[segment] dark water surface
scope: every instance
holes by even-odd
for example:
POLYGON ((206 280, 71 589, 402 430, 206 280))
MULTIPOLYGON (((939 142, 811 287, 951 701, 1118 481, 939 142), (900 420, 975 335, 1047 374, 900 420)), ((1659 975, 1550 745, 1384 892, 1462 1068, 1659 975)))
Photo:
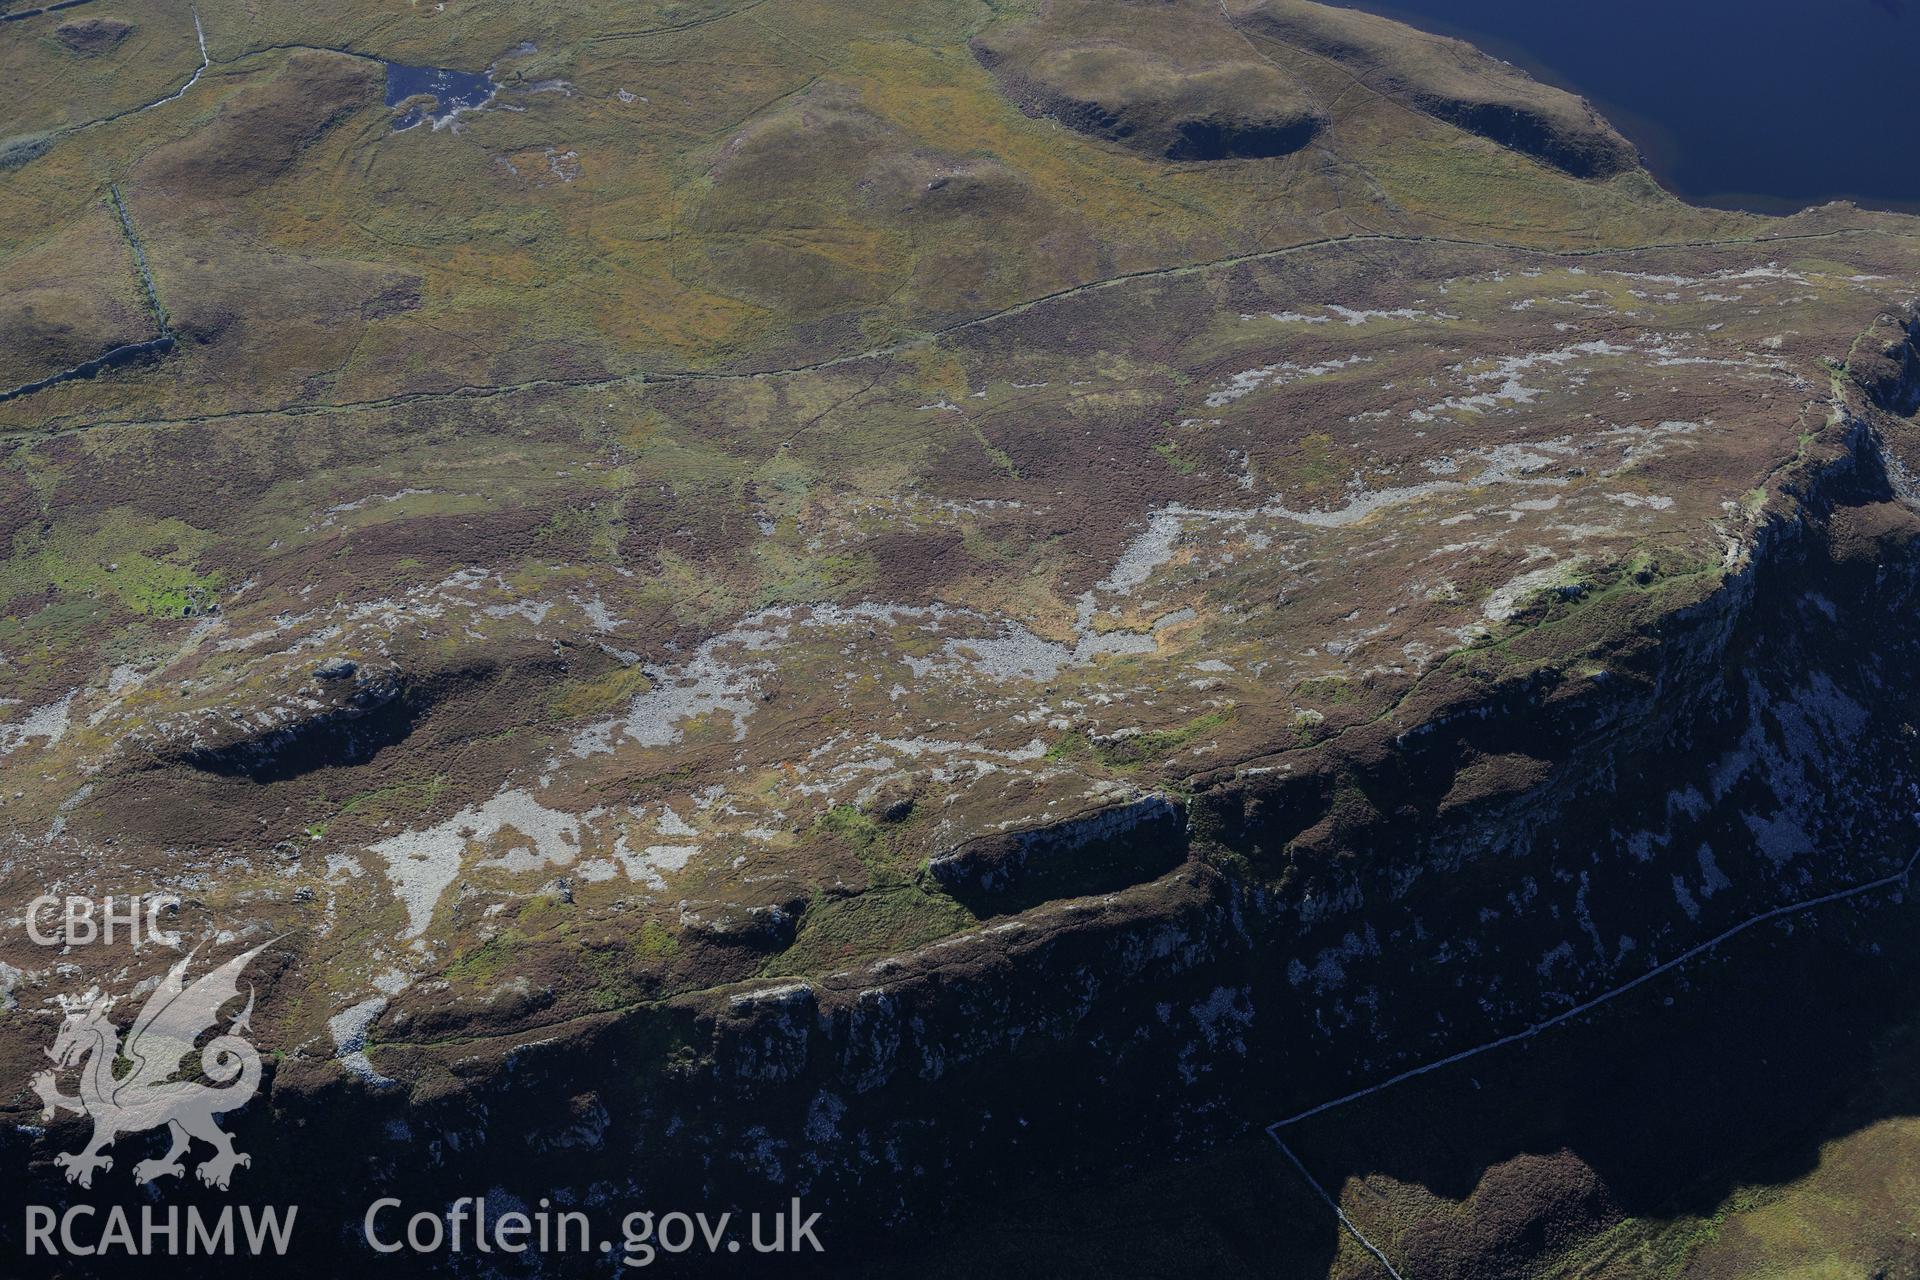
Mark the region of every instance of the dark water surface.
POLYGON ((1920 210, 1920 128, 1913 111, 1920 86, 1920 0, 1349 0, 1348 4, 1472 42, 1545 80, 1586 96, 1641 149, 1650 166, 1668 188, 1695 202, 1777 213, 1844 197, 1874 207, 1920 210))

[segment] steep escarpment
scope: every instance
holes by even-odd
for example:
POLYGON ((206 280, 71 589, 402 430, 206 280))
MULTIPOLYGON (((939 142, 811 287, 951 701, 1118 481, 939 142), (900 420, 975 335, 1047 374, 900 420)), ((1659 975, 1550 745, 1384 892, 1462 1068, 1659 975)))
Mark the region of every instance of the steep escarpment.
POLYGON ((1148 795, 1129 803, 1107 806, 1087 816, 1025 831, 977 837, 929 860, 928 875, 983 918, 1063 898, 1086 896, 1137 884, 1164 874, 1185 858, 1189 844, 1184 806, 1162 795, 1148 795))
MULTIPOLYGON (((1900 673, 1920 656, 1905 624, 1920 592, 1920 521, 1886 479, 1890 443, 1908 425, 1880 398, 1780 479, 1772 515, 1728 565, 1635 565, 1582 596, 1549 595, 1528 627, 1501 645, 1470 649, 1419 687, 1390 717, 1286 760, 1251 760, 1192 779, 1188 804, 1194 857, 1159 878, 1093 896, 1056 898, 942 942, 839 971, 744 983, 498 1033, 375 1018, 365 1035, 382 1073, 344 1080, 320 1061, 287 1059, 273 1084, 273 1126, 349 1117, 355 1143, 316 1142, 298 1172, 353 1186, 371 1170, 400 1171, 422 1196, 467 1194, 480 1179, 568 1187, 588 1205, 675 1197, 758 1208, 798 1193, 858 1241, 878 1223, 937 1220, 944 1195, 1013 1160, 1027 1174, 1151 1162, 1525 1026, 1622 983, 1755 915, 1897 872, 1920 840, 1909 803, 1920 772, 1912 731, 1920 700, 1900 673), (423 1158, 407 1136, 428 1129, 459 1147, 457 1166, 423 1158)), ((1017 884, 1029 861, 1094 848, 1105 865, 1150 866, 1184 841, 1164 828, 1169 802, 1144 798, 959 858, 982 892, 1017 884)), ((1606 1190, 1575 1160, 1559 1181, 1589 1189, 1579 1206, 1543 1202, 1542 1214, 1602 1215, 1606 1190)), ((1518 1225, 1488 1246, 1521 1258, 1529 1247, 1518 1225)))
MULTIPOLYGON (((372 1194, 635 1210, 821 1210, 835 1270, 886 1230, 1049 1173, 1160 1168, 1299 1108, 1574 1007, 1759 914, 1899 869, 1910 773, 1912 327, 1913 223, 1838 205, 1773 222, 1683 206, 1635 171, 1578 103, 1397 28, 1323 39, 1205 0, 980 8, 960 0, 719 10, 658 31, 594 6, 345 7, 175 13, 89 63, 40 40, 16 50, 38 94, 140 49, 164 85, 125 84, 72 119, 154 103, 47 138, 10 188, 0 271, 37 318, 0 357, 20 382, 143 333, 164 299, 169 358, 40 386, 0 404, 0 895, 170 893, 195 966, 257 947, 251 1027, 269 1079, 234 1116, 247 1201, 301 1204, 305 1271, 334 1276, 367 1259, 356 1228, 372 1194), (379 60, 490 69, 499 95, 435 129, 396 129, 378 103, 379 60)), ((96 985, 127 1004, 165 978, 172 952, 42 948, 18 928, 0 934, 1 1148, 41 1204, 74 1199, 52 1158, 83 1140, 35 1091, 61 1001, 96 985)), ((1490 1181, 1483 1249, 1518 1257, 1532 1216, 1570 1232, 1613 1212, 1600 1183, 1557 1157, 1490 1181), (1525 1198, 1536 1173, 1568 1196, 1525 1198)), ((1317 1200, 1295 1229, 1310 1256, 1263 1273, 1327 1275, 1334 1225, 1317 1200)), ((140 1205, 131 1138, 90 1194, 140 1205)))
POLYGON ((1180 161, 1283 156, 1303 149, 1337 126, 1308 72, 1331 72, 1352 88, 1445 122, 1583 180, 1603 180, 1638 168, 1638 151, 1587 103, 1456 40, 1438 37, 1374 15, 1303 0, 1265 0, 1222 7, 1196 2, 1099 5, 1060 0, 1029 22, 993 26, 969 43, 975 56, 1023 111, 1145 154, 1180 161))
MULTIPOLYGON (((1283 981, 1271 989, 1278 1024, 1314 1023, 1321 1036, 1287 1053, 1296 1075, 1337 1096, 1343 1079, 1377 1077, 1487 1041, 1577 1004, 1759 913, 1900 872, 1920 840, 1906 797, 1920 773, 1909 726, 1918 707, 1900 672, 1915 656, 1903 620, 1920 586, 1913 511, 1893 500, 1869 431, 1856 428, 1849 458, 1806 487, 1793 514, 1768 525, 1743 566, 1705 582, 1673 583, 1674 605, 1633 617, 1632 604, 1612 608, 1622 625, 1598 653, 1568 660, 1521 641, 1482 697, 1402 710, 1420 717, 1342 745, 1327 776, 1295 783, 1222 781, 1205 793, 1219 825, 1204 829, 1275 876, 1271 925, 1289 935, 1283 981)), ((1577 607, 1537 632, 1579 625, 1577 607)))
POLYGON ((1029 32, 1025 37, 980 37, 972 43, 976 58, 999 77, 1025 112, 1055 119, 1070 129, 1177 162, 1283 156, 1304 148, 1327 123, 1308 100, 1302 87, 1274 67, 1241 57, 1215 63, 1183 64, 1168 57, 1110 40, 1063 46, 1029 32))
POLYGON ((1037 22, 992 27, 970 41, 970 49, 1022 111, 1151 157, 1183 162, 1278 157, 1308 146, 1330 123, 1305 84, 1251 49, 1207 6, 1191 2, 1095 4, 1066 0, 1048 6, 1037 22))
MULTIPOLYGON (((1920 840, 1909 804, 1920 767, 1910 728, 1920 704, 1899 673, 1917 656, 1904 622, 1920 589, 1920 520, 1891 494, 1875 429, 1855 422, 1838 457, 1791 480, 1781 509, 1731 569, 1644 566, 1582 602, 1557 602, 1507 652, 1472 655, 1375 729, 1346 735, 1309 768, 1267 769, 1257 761, 1197 781, 1193 822, 1203 863, 1117 900, 1144 914, 1124 927, 1107 906, 1054 907, 1020 919, 1022 929, 1051 928, 1077 910, 1120 951, 1181 958, 1145 1012, 1136 985, 1065 939, 1020 954, 1017 971, 1072 995, 1040 1022, 1006 988, 1014 972, 906 958, 859 974, 853 1009, 838 1013, 845 989, 794 987, 730 1004, 710 1035, 714 1081, 784 1063, 776 1075, 795 1080, 823 1058, 837 1065, 814 1088, 858 1061, 854 1096, 792 1095, 793 1119, 827 1108, 852 1149, 914 1149, 911 1122, 861 1126, 900 1091, 981 1119, 977 1142, 1011 1142, 984 1117, 1049 1112, 1060 1133, 1099 1130, 1100 1108, 1126 1105, 1126 1067, 1163 1050, 1184 1086, 1123 1144, 1055 1148, 1057 1160, 1153 1159, 1157 1142, 1289 1112, 1518 1029, 1627 981, 1751 916, 1898 872, 1920 840), (1054 1090, 1055 1066, 1072 1077, 1081 1040, 1106 1050, 1097 1100, 1054 1090)), ((839 1141, 810 1145, 804 1126, 766 1135, 825 1176, 839 1141)), ((965 1166, 966 1156, 945 1145, 926 1168, 965 1166)))
MULTIPOLYGON (((4 722, 22 881, 91 839, 194 845, 166 868, 195 937, 238 927, 287 941, 256 1014, 283 1055, 243 1143, 326 1134, 256 1182, 325 1214, 371 1180, 396 1180, 444 1203, 489 1184, 593 1201, 761 1206, 802 1193, 857 1239, 1015 1174, 1147 1166, 1575 1006, 1760 913, 1890 873, 1913 840, 1897 797, 1909 782, 1910 515, 1889 475, 1908 444, 1900 382, 1831 363, 1888 303, 1863 288, 1880 244, 1848 231, 1825 238, 1861 262, 1776 262, 1777 247, 1559 258, 1478 247, 1355 244, 1153 285, 1152 309, 1115 287, 1046 306, 943 347, 945 392, 908 385, 883 409, 862 375, 831 390, 914 424, 994 477, 991 500, 891 498, 944 538, 957 520, 1029 520, 965 542, 974 556, 1029 529, 1085 548, 1059 608, 1029 620, 989 601, 817 599, 672 630, 658 580, 553 559, 614 553, 636 537, 560 482, 543 510, 460 515, 464 486, 367 487, 369 440, 299 424, 297 463, 337 447, 355 479, 319 490, 290 530, 294 602, 313 574, 438 556, 414 587, 374 577, 357 597, 290 608, 235 591, 139 669, 45 676, 4 722), (1175 371, 1145 419, 1138 373, 1121 363, 1093 401, 1051 401, 1023 364, 1088 331, 1131 341, 1132 323, 1175 371), (1109 507, 1060 498, 1089 468, 1034 443, 1082 430, 1109 507), (972 410, 1014 378, 1035 426, 972 410), (52 760, 83 761, 90 785, 62 784, 52 760), (526 558, 504 572, 471 561, 518 546, 526 558), (1485 353, 1436 366, 1436 343, 1485 353)), ((125 591, 116 563, 162 582, 217 582, 178 508, 56 540, 31 489, 13 504, 20 595, 125 591)), ((882 554, 804 507, 793 459, 830 394, 782 387, 791 404, 751 401, 783 461, 743 491, 772 532, 882 554)), ((6 954, 23 1007, 68 976, 25 947, 6 954)), ((16 1140, 57 1202, 50 1155, 77 1140, 62 1124, 16 1140)), ((564 417, 537 472, 571 484, 580 446, 564 417)), ((165 438, 179 467, 237 437, 185 427, 165 438)), ((31 1079, 46 1042, 26 1031, 0 1044, 17 1079, 31 1079)), ((706 401, 676 386, 660 412, 693 416, 706 401)), ((609 456, 647 457, 652 419, 609 456)))
MULTIPOLYGON (((1892 415, 1909 419, 1920 409, 1920 319, 1888 315, 1880 318, 1856 345, 1848 363, 1849 371, 1860 381, 1874 401, 1892 415)), ((1894 461, 1890 469, 1898 470, 1901 465, 1894 461)))
MULTIPOLYGON (((1282 1114, 1520 1028, 1622 983, 1753 915, 1898 872, 1920 839, 1907 797, 1920 773, 1910 728, 1920 704, 1898 674, 1916 655, 1904 621, 1920 588, 1920 519, 1892 497, 1870 428, 1851 428, 1843 457, 1793 483, 1795 493, 1734 568, 1625 577, 1593 599, 1555 608, 1505 653, 1473 655, 1374 730, 1349 735, 1308 768, 1269 771, 1257 761, 1198 781, 1193 824, 1204 862, 1104 906, 1052 906, 1007 928, 1048 929, 1082 911, 1120 951, 1181 957, 1179 981, 1162 974, 1158 1012, 1141 1017, 1136 986, 1064 939, 1021 954, 1016 971, 1067 992, 1065 1019, 1034 1021, 1003 985, 1015 970, 967 968, 950 949, 931 972, 911 956, 819 985, 738 998, 707 1038, 715 1082, 780 1061, 782 1078, 821 1061, 860 1065, 856 1095, 826 1103, 853 1149, 912 1149, 911 1124, 859 1125, 899 1089, 967 1115, 1063 1107, 1084 1126, 1125 1090, 1076 1104, 1050 1092, 1051 1062, 1072 1074, 1078 1040, 1092 1040, 1126 1063, 1130 1047, 1171 1041, 1179 1087, 1130 1153, 1106 1148, 1090 1159, 1148 1158, 1157 1135, 1282 1114), (847 977, 861 988, 851 1010, 837 1013, 847 977), (1119 903, 1143 914, 1124 928, 1112 913, 1119 903), (1001 1071, 956 1071, 990 1061, 1001 1071)), ((779 1148, 827 1171, 838 1143, 809 1144, 800 1092, 787 1104, 798 1129, 766 1129, 779 1148)), ((964 1162, 949 1148, 926 1168, 964 1162)))
POLYGON ((1259 39, 1331 60, 1369 89, 1582 178, 1605 178, 1635 168, 1638 162, 1636 149, 1582 99, 1538 82, 1461 41, 1430 35, 1377 16, 1304 0, 1246 0, 1228 6, 1229 17, 1259 39))
POLYGON ((416 679, 395 671, 362 673, 352 661, 340 660, 318 667, 309 694, 266 724, 225 725, 197 735, 192 745, 177 745, 160 753, 160 760, 203 773, 248 779, 258 784, 282 781, 321 769, 366 763, 384 748, 404 742, 436 704, 495 674, 485 669, 444 673, 436 678, 416 679))

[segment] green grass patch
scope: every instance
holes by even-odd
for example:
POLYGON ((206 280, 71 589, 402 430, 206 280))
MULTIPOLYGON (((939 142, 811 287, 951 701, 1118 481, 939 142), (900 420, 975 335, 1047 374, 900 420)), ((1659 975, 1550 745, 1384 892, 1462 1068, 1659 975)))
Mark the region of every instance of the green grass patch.
POLYGON ((646 980, 649 972, 678 950, 677 938, 657 922, 648 919, 628 942, 583 947, 576 956, 579 969, 587 977, 587 1001, 594 1009, 605 1010, 637 1004, 652 994, 654 986, 646 980))
POLYGON ((45 532, 25 531, 15 536, 11 555, 0 563, 0 599, 47 592, 114 601, 131 612, 156 617, 179 617, 206 611, 215 603, 219 574, 201 574, 193 568, 194 559, 214 542, 214 536, 174 518, 143 522, 126 510, 114 510, 89 532, 65 523, 45 532))
POLYGON ((460 954, 447 966, 445 973, 448 979, 478 986, 489 986, 498 981, 501 974, 525 948, 526 936, 518 931, 510 929, 496 934, 478 946, 460 954))
POLYGON ((1351 681, 1338 675, 1312 678, 1300 682, 1293 690, 1295 698, 1301 701, 1331 706, 1340 706, 1350 704, 1359 700, 1359 693, 1351 681))
POLYGON ((768 976, 816 973, 907 950, 971 926, 975 918, 956 901, 912 883, 876 888, 860 895, 821 901, 808 911, 794 944, 770 962, 763 972, 768 976))
POLYGON ((651 684, 638 664, 630 667, 616 667, 592 679, 567 683, 559 689, 549 703, 549 710, 556 719, 569 720, 606 714, 626 706, 635 697, 650 690, 651 684))
POLYGON ((1095 744, 1094 751, 1097 759, 1111 767, 1124 769, 1163 759, 1205 735, 1215 731, 1227 724, 1231 718, 1230 712, 1216 711, 1204 714, 1177 728, 1146 732, 1133 737, 1095 744))
POLYGON ((428 812, 446 790, 448 783, 447 775, 439 774, 422 782, 402 783, 374 789, 356 795, 343 806, 336 818, 357 817, 370 822, 389 818, 412 818, 428 812))
POLYGON ((1084 757, 1092 753, 1093 745, 1090 739, 1084 732, 1073 730, 1060 735, 1048 748, 1045 754, 1046 759, 1055 761, 1070 760, 1084 757))
POLYGON ((1153 446, 1153 451, 1180 475, 1193 475, 1198 469, 1198 463, 1192 459, 1183 456, 1177 444, 1170 440, 1163 440, 1153 446))

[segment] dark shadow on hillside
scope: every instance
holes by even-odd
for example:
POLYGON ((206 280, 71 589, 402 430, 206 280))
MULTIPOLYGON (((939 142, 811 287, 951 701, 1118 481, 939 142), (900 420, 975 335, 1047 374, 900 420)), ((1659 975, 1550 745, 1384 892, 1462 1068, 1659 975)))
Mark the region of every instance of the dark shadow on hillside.
MULTIPOLYGON (((1410 1280, 1490 1280, 1536 1276, 1542 1259, 1627 1218, 1710 1216, 1741 1188, 1785 1186, 1816 1169, 1824 1145, 1890 1116, 1920 1114, 1920 1093, 1905 1070, 1920 1034, 1920 938, 1914 905, 1889 895, 1838 906, 1734 939, 1724 950, 1583 1019, 1292 1127, 1281 1135, 1350 1213, 1410 1280)), ((996 1190, 951 1205, 923 1243, 876 1242, 858 1276, 1181 1276, 1373 1279, 1382 1276, 1257 1128, 1244 1139, 1159 1170, 1073 1180, 1007 1168, 996 1190)), ((1595 1275, 1638 1276, 1637 1263, 1595 1275)))
POLYGON ((1397 1221, 1364 1191, 1348 1200, 1348 1210, 1411 1278, 1533 1276, 1538 1259, 1625 1218, 1709 1217, 1741 1188, 1784 1186, 1817 1169, 1823 1146, 1887 1117, 1920 1114, 1920 1095, 1911 1076, 1920 952, 1913 904, 1887 898, 1876 904, 1841 904, 1797 923, 1744 935, 1698 967, 1652 985, 1585 1019, 1294 1126, 1282 1134, 1327 1187, 1379 1175, 1442 1200, 1397 1221))

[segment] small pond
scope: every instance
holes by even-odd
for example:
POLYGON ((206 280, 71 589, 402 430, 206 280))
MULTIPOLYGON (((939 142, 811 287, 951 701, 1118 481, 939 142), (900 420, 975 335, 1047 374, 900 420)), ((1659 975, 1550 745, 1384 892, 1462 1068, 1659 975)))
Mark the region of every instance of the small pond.
POLYGON ((406 130, 429 120, 437 125, 453 117, 457 112, 478 107, 492 99, 497 88, 489 72, 470 73, 446 68, 411 66, 388 62, 385 101, 388 107, 396 107, 410 98, 428 94, 435 100, 431 107, 413 106, 394 120, 394 130, 406 130))

